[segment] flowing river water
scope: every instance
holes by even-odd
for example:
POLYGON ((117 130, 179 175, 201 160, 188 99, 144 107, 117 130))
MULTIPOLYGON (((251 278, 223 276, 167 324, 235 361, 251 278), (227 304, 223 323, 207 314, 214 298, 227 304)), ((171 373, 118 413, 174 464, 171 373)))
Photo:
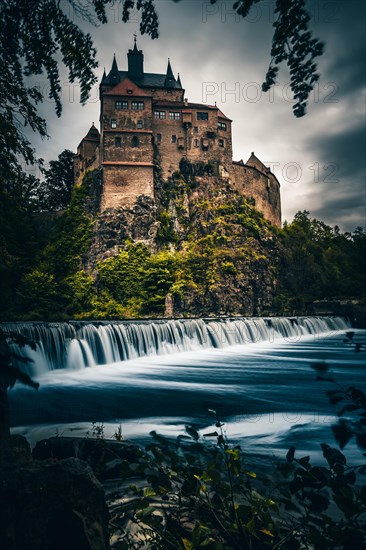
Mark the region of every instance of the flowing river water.
MULTIPOLYGON (((351 329, 347 321, 336 317, 299 317, 295 318, 256 318, 221 320, 184 320, 132 322, 10 323, 1 326, 25 335, 37 342, 37 350, 33 351, 28 347, 17 349, 18 353, 28 356, 33 362, 21 367, 41 384, 38 392, 18 384, 9 392, 12 432, 26 435, 32 443, 42 438, 57 435, 92 436, 92 421, 103 427, 105 437, 111 437, 120 425, 123 437, 147 442, 151 429, 170 436, 184 433, 184 425, 192 425, 202 433, 209 431, 214 421, 208 410, 213 408, 225 423, 225 429, 230 440, 241 443, 246 450, 253 453, 284 455, 290 445, 315 458, 319 457, 319 442, 335 445, 330 427, 336 420, 337 409, 329 405, 324 391, 335 388, 333 382, 315 382, 316 374, 310 365, 323 361, 330 367, 332 376, 343 386, 353 385, 365 389, 365 352, 356 353, 354 342, 365 342, 366 331, 351 329), (351 330, 355 333, 352 340, 345 335, 351 330)), ((348 450, 356 457, 359 451, 351 445, 348 450)))

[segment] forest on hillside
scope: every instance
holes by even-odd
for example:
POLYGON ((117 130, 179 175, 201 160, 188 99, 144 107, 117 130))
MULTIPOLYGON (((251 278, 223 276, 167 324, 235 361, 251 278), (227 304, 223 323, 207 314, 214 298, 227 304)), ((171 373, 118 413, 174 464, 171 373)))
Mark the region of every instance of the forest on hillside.
POLYGON ((254 206, 237 194, 203 195, 185 211, 182 205, 189 197, 194 182, 186 181, 182 174, 176 173, 170 181, 161 184, 157 197, 158 208, 155 213, 156 235, 152 247, 127 235, 121 237, 113 256, 90 259, 92 244, 101 229, 100 215, 95 205, 95 172, 87 174, 81 186, 72 187, 72 152, 64 151, 51 165, 43 182, 28 176, 28 180, 1 190, 0 223, 1 246, 0 269, 2 283, 0 291, 1 320, 25 320, 106 319, 164 316, 167 294, 172 298, 176 315, 249 314, 271 315, 307 313, 309 304, 317 300, 358 300, 365 303, 366 251, 366 233, 361 227, 348 234, 311 217, 307 211, 298 212, 291 223, 287 223, 279 230, 267 222, 254 206))

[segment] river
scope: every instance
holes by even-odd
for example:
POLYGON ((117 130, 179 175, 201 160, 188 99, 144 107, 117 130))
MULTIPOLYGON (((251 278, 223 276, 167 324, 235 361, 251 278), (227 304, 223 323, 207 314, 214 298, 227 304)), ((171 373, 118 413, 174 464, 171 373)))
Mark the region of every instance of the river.
MULTIPOLYGON (((123 437, 146 443, 151 429, 170 436, 183 434, 185 425, 192 425, 202 434, 209 431, 214 421, 209 409, 216 410, 231 441, 240 443, 249 452, 283 456, 292 444, 302 453, 309 454, 317 460, 320 456, 319 443, 324 442, 334 446, 330 425, 336 421, 337 408, 330 406, 324 392, 335 387, 333 383, 316 381, 316 372, 310 366, 319 361, 327 364, 333 377, 343 386, 353 385, 365 389, 365 351, 355 352, 355 342, 365 342, 366 331, 351 329, 343 318, 323 318, 259 319, 158 321, 115 323, 16 323, 1 326, 27 335, 38 342, 37 352, 24 348, 17 351, 35 360, 26 369, 41 384, 38 392, 18 384, 9 392, 12 432, 26 435, 32 443, 44 437, 62 435, 92 436, 92 421, 103 427, 104 437, 111 437, 120 425, 123 437), (350 330, 355 331, 352 339, 345 337, 350 330)), ((360 452, 351 444, 348 451, 356 460, 360 452)))

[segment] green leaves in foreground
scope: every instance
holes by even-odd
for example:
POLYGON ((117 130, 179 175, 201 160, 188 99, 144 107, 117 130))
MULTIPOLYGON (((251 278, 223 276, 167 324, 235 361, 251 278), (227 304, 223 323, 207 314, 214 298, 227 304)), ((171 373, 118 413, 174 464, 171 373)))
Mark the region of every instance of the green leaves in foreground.
POLYGON ((152 431, 153 440, 139 460, 129 466, 129 470, 125 477, 133 477, 136 484, 131 486, 120 513, 112 519, 124 535, 118 540, 123 545, 115 547, 130 549, 141 548, 143 540, 146 548, 191 550, 204 548, 215 550, 281 548, 291 550, 313 547, 325 550, 348 549, 350 540, 358 548, 365 544, 366 487, 356 483, 359 466, 349 466, 345 454, 326 444, 321 445, 325 462, 322 466, 312 465, 309 456, 297 458, 295 448, 291 447, 287 455, 287 464, 272 465, 267 477, 249 468, 246 457, 238 445, 231 445, 226 436, 224 426, 213 409, 209 411, 215 418, 215 430, 201 434, 196 426, 186 426, 186 435, 179 436, 175 442, 152 431), (133 530, 125 524, 127 519, 135 525, 133 530), (210 438, 214 438, 215 443, 209 443, 210 438))

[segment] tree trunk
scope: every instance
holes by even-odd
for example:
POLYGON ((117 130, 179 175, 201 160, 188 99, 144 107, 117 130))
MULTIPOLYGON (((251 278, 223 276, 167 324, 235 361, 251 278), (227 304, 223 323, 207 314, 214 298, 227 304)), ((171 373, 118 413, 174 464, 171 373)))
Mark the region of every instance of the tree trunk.
POLYGON ((5 457, 8 453, 10 446, 10 434, 9 411, 9 406, 7 394, 7 389, 1 386, 0 387, 0 460, 5 457))

